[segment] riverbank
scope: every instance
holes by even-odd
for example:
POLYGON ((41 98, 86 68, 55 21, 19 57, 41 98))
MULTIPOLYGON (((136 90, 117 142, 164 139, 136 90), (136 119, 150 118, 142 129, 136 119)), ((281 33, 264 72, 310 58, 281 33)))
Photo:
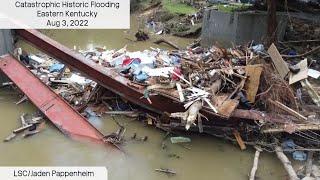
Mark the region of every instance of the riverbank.
POLYGON ((201 27, 201 14, 198 9, 194 7, 189 4, 175 1, 171 1, 165 0, 167 1, 142 1, 141 4, 142 4, 139 10, 134 12, 138 17, 140 24, 141 30, 147 26, 149 30, 155 33, 160 32, 176 36, 183 37, 196 37, 200 35, 201 27))

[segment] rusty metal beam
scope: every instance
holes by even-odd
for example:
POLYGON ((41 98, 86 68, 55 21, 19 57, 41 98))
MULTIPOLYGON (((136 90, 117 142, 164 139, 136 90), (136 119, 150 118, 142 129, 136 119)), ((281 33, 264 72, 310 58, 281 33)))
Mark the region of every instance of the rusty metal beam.
POLYGON ((158 113, 167 112, 172 112, 183 111, 185 110, 182 104, 173 102, 171 99, 161 96, 150 96, 152 103, 151 105, 145 98, 141 98, 144 94, 143 90, 136 89, 132 88, 127 85, 130 81, 112 70, 101 66, 85 58, 80 54, 70 49, 35 30, 27 29, 20 29, 15 31, 17 35, 25 40, 38 49, 57 59, 71 68, 75 69, 80 72, 80 73, 97 82, 106 88, 121 96, 138 105, 150 110, 158 113))
POLYGON ((93 126, 83 117, 57 94, 46 85, 35 75, 26 67, 20 62, 10 55, 5 55, 0 57, 0 68, 17 86, 28 98, 31 101, 41 110, 43 114, 49 118, 64 134, 70 136, 75 139, 84 138, 88 138, 97 141, 103 141, 103 134, 97 129, 93 126))

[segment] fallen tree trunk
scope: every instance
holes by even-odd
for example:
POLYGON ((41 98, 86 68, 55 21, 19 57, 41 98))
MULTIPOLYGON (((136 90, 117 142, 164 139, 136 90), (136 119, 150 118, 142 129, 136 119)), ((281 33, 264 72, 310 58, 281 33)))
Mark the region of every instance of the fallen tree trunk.
POLYGON ((255 174, 258 168, 258 163, 261 150, 259 149, 257 149, 255 153, 253 166, 249 177, 249 180, 254 180, 255 178, 255 174))
POLYGON ((172 43, 171 42, 164 39, 158 39, 160 40, 156 40, 154 43, 156 44, 165 43, 169 45, 175 49, 179 50, 178 46, 172 43))
POLYGON ((291 164, 291 163, 284 153, 282 152, 282 148, 279 146, 275 147, 275 148, 278 159, 283 163, 283 165, 289 176, 290 180, 299 180, 299 179, 291 164))

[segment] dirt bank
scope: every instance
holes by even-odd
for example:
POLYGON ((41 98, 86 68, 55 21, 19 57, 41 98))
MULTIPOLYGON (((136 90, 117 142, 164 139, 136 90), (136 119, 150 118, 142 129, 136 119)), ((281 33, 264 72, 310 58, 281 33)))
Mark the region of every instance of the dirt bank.
MULTIPOLYGON (((183 37, 194 37, 199 35, 201 30, 201 17, 195 17, 194 14, 196 14, 196 9, 194 12, 189 10, 185 10, 183 11, 175 9, 172 9, 172 7, 168 8, 166 4, 161 1, 156 1, 151 3, 143 9, 135 13, 139 16, 140 28, 146 27, 156 32, 162 31, 169 34, 176 36, 183 37), (193 14, 188 14, 192 12, 193 14)), ((181 4, 182 7, 186 6, 185 4, 181 4)), ((174 4, 178 7, 180 4, 174 4)), ((191 10, 193 8, 190 6, 191 10)))

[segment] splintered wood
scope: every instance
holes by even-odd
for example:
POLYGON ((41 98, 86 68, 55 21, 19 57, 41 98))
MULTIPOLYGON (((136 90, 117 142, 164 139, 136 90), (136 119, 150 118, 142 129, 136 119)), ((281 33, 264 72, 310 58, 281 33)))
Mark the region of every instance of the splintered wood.
POLYGON ((281 56, 279 52, 274 44, 272 44, 268 50, 268 52, 278 72, 282 78, 283 79, 285 78, 290 71, 287 65, 281 56))
POLYGON ((239 130, 234 129, 233 133, 241 149, 242 150, 246 149, 246 147, 241 137, 239 132, 237 131, 239 130))
POLYGON ((281 109, 296 117, 300 119, 302 119, 306 121, 308 119, 299 113, 288 107, 281 103, 277 101, 274 101, 270 99, 268 99, 268 101, 281 109))
POLYGON ((226 94, 222 95, 218 95, 213 97, 212 100, 214 102, 214 106, 216 106, 218 111, 220 115, 224 116, 226 118, 230 118, 234 111, 237 107, 239 103, 239 100, 233 99, 229 99, 230 95, 229 94, 226 94))
POLYGON ((301 80, 300 82, 302 86, 306 89, 309 95, 312 99, 315 104, 319 107, 320 107, 320 96, 318 94, 311 85, 308 81, 307 79, 303 79, 305 80, 301 80))
POLYGON ((286 124, 282 125, 278 125, 274 127, 266 128, 262 129, 261 132, 264 133, 271 133, 288 132, 289 134, 289 131, 285 129, 289 128, 287 127, 291 128, 290 132, 299 131, 306 131, 310 130, 319 131, 320 129, 320 124, 286 124))
POLYGON ((226 99, 218 109, 219 114, 220 114, 228 118, 229 118, 237 107, 239 103, 239 101, 237 100, 232 99, 228 99, 227 101, 226 99))
POLYGON ((256 102, 255 101, 256 95, 259 87, 260 81, 260 77, 263 69, 264 68, 259 65, 251 65, 247 66, 245 70, 246 70, 247 81, 246 82, 244 88, 246 91, 247 99, 252 103, 256 102))

